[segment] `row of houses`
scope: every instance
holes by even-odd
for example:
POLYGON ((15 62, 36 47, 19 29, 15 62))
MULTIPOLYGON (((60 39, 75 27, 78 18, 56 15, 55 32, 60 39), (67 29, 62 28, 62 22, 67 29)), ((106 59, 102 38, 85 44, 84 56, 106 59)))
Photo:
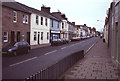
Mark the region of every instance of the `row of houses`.
POLYGON ((118 67, 120 73, 120 0, 116 1, 118 0, 116 0, 114 1, 110 4, 110 8, 108 9, 107 16, 105 19, 104 33, 104 37, 105 41, 108 45, 109 51, 109 55, 110 53, 113 60, 113 61, 118 67))
POLYGON ((75 25, 75 22, 72 22, 68 21, 68 19, 65 14, 61 13, 60 11, 56 12, 51 12, 50 10, 51 8, 43 5, 41 8, 41 10, 38 10, 34 8, 28 6, 20 3, 18 2, 3 2, 2 5, 2 47, 4 47, 8 45, 9 44, 20 41, 27 41, 30 45, 34 45, 45 44, 49 43, 54 39, 65 39, 69 40, 73 37, 84 36, 95 36, 96 34, 96 29, 94 28, 88 27, 86 24, 82 25, 75 25))

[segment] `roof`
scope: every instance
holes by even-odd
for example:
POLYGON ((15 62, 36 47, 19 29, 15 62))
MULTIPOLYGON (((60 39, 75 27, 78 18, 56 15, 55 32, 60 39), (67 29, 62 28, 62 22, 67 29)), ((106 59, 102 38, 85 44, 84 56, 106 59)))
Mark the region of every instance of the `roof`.
POLYGON ((29 14, 34 13, 35 13, 39 15, 53 19, 58 20, 56 21, 60 21, 60 20, 50 14, 46 13, 47 12, 41 11, 36 9, 23 4, 18 2, 3 2, 2 5, 16 10, 22 11, 27 13, 31 13, 29 14))
POLYGON ((72 22, 68 21, 67 21, 69 24, 74 25, 72 22))
POLYGON ((8 7, 13 9, 17 10, 28 13, 32 13, 31 12, 23 7, 17 2, 2 2, 2 6, 8 7))
POLYGON ((32 12, 30 13, 35 13, 39 15, 53 19, 54 19, 58 21, 59 21, 59 20, 50 14, 46 13, 48 12, 41 11, 37 9, 30 7, 27 6, 23 4, 19 3, 19 4, 28 10, 32 12))
POLYGON ((62 20, 66 20, 60 15, 62 15, 61 12, 52 12, 51 14, 57 18, 57 19, 62 20))

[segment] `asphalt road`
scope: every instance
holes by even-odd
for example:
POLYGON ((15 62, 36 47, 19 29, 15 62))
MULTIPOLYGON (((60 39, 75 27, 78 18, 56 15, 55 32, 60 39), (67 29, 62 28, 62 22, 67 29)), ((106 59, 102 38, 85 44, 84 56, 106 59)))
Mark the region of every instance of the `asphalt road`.
POLYGON ((19 55, 17 56, 7 57, 3 57, 2 60, 2 69, 3 67, 2 71, 3 75, 2 74, 3 79, 24 79, 39 71, 44 68, 48 68, 47 67, 52 65, 56 63, 56 62, 73 53, 78 51, 83 50, 85 51, 85 55, 87 51, 95 44, 98 39, 99 41, 99 38, 98 37, 94 37, 92 38, 80 41, 75 42, 71 42, 67 44, 59 46, 49 46, 41 48, 34 49, 29 52, 31 53, 19 55))

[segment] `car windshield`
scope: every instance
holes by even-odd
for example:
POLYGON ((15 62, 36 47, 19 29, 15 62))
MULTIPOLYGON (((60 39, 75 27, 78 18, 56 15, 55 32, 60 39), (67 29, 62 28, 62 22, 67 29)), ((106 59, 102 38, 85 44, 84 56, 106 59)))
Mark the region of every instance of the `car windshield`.
POLYGON ((17 47, 18 45, 18 43, 15 43, 14 46, 17 47))

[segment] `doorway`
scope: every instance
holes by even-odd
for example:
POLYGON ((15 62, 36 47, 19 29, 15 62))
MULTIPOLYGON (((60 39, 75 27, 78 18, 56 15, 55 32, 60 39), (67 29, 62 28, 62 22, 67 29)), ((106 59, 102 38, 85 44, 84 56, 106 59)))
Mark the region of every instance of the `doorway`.
POLYGON ((38 44, 40 44, 40 32, 38 32, 38 44))
POLYGON ((11 43, 13 44, 15 41, 15 32, 13 31, 11 31, 11 43))

